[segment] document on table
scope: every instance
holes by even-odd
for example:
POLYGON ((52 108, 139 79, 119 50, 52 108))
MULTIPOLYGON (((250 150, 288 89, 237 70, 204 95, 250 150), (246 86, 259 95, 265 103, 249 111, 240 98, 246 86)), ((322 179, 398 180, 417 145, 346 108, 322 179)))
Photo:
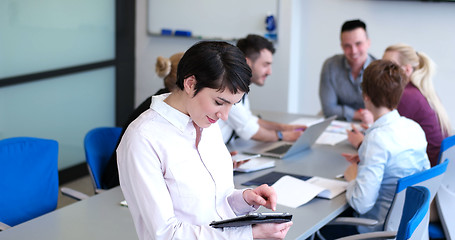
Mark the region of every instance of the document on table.
POLYGON ((277 193, 277 203, 289 207, 296 208, 308 202, 316 196, 324 198, 331 199, 337 196, 346 190, 348 182, 337 180, 318 177, 313 177, 305 181, 286 175, 281 178, 276 182, 272 185, 277 193))
MULTIPOLYGON (((347 139, 347 135, 346 130, 351 130, 351 124, 353 123, 338 120, 334 120, 321 135, 316 142, 317 144, 334 145, 347 139)), ((314 124, 323 120, 325 118, 311 118, 303 117, 305 118, 300 118, 290 123, 291 124, 301 125, 301 124, 309 126, 314 124)), ((358 123, 354 123, 357 129, 362 129, 358 123)))
POLYGON ((234 169, 234 171, 241 172, 251 172, 269 168, 275 167, 275 160, 273 159, 258 157, 253 159, 252 159, 245 163, 234 169))

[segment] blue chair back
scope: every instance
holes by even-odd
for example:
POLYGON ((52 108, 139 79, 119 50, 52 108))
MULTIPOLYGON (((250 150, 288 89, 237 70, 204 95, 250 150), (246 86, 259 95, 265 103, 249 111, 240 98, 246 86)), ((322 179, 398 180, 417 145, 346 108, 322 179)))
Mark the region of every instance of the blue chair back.
POLYGON ((123 129, 119 127, 100 127, 90 130, 86 135, 84 141, 84 145, 86 160, 91 178, 94 185, 95 192, 99 189, 103 189, 103 186, 101 184, 101 178, 108 162, 111 156, 116 149, 117 143, 123 129))
MULTIPOLYGON (((446 170, 447 169, 448 161, 442 164, 439 164, 427 170, 402 178, 398 180, 394 198, 390 209, 385 221, 384 230, 389 231, 397 231, 399 226, 402 213, 407 190, 406 189, 410 186, 423 186, 427 188, 430 192, 430 202, 432 201, 436 194, 440 186, 446 170)), ((428 233, 428 227, 427 229, 427 235, 428 233)))
POLYGON ((13 226, 42 215, 56 209, 58 197, 58 143, 54 140, 26 137, 17 137, 0 140, 0 222, 13 226))
POLYGON ((420 186, 411 186, 406 189, 406 193, 404 205, 401 219, 397 234, 397 240, 404 240, 411 239, 415 240, 428 239, 429 210, 429 207, 431 195, 430 191, 426 187, 420 186))

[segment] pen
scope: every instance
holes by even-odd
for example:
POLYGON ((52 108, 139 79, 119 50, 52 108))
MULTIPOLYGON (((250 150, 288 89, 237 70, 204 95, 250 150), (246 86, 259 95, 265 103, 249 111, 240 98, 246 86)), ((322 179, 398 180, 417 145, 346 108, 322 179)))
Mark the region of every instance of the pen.
POLYGON ((307 128, 297 128, 295 129, 293 130, 295 131, 303 131, 307 128))

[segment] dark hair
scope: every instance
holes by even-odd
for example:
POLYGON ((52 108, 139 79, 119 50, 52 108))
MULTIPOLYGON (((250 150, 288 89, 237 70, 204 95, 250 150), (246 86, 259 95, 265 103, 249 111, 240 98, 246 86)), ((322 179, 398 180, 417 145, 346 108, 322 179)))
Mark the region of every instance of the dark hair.
POLYGON ((342 25, 341 32, 342 33, 346 31, 350 31, 358 28, 362 28, 366 31, 365 32, 367 31, 366 26, 366 24, 362 21, 358 19, 354 19, 356 20, 351 20, 347 21, 342 25))
POLYGON ((272 42, 258 35, 250 34, 245 38, 238 40, 237 45, 238 48, 243 52, 245 56, 253 61, 255 61, 260 55, 261 50, 266 49, 270 51, 273 55, 275 53, 275 49, 272 42))
POLYGON ((369 64, 365 70, 363 75, 362 88, 363 94, 369 97, 375 107, 386 107, 391 110, 395 109, 400 101, 403 90, 407 82, 405 72, 396 64, 387 60, 376 60, 369 64))
POLYGON ((236 47, 226 42, 210 41, 202 41, 194 45, 185 52, 178 65, 177 72, 177 85, 182 91, 184 88, 183 82, 187 77, 194 76, 196 80, 195 91, 194 96, 204 88, 218 89, 220 91, 224 91, 227 87, 231 93, 243 92, 248 93, 249 91, 250 79, 252 75, 250 69, 242 52, 236 47))

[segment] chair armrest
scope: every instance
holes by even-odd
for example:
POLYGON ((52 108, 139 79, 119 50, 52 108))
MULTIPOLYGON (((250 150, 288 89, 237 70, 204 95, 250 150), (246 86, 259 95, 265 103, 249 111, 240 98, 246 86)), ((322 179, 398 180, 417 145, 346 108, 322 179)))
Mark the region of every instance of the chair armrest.
POLYGON ((10 228, 10 226, 4 223, 0 222, 0 231, 3 231, 9 228, 10 228))
POLYGON ((379 222, 376 220, 364 218, 350 217, 338 217, 329 223, 328 225, 343 225, 368 226, 375 226, 379 222))
POLYGON ((360 234, 353 235, 337 239, 340 240, 348 240, 367 239, 393 239, 396 237, 397 231, 383 231, 381 232, 372 232, 368 233, 360 234))
POLYGON ((70 188, 64 187, 63 187, 60 189, 62 194, 66 196, 70 197, 77 200, 83 200, 89 198, 89 196, 88 195, 70 188))

